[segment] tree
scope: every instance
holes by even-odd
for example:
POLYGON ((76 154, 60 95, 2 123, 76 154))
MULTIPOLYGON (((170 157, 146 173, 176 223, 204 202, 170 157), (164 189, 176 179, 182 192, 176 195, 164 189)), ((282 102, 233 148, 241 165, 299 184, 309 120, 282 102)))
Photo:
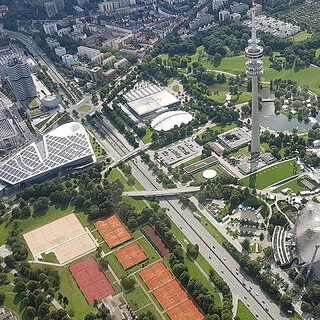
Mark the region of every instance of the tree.
POLYGON ((50 305, 48 303, 44 302, 42 302, 39 307, 37 313, 40 318, 44 318, 47 313, 49 313, 50 307, 50 305))
POLYGON ((192 245, 193 244, 188 244, 187 247, 187 256, 192 259, 195 260, 197 259, 199 252, 199 246, 198 244, 192 245))
POLYGON ((250 241, 248 239, 244 239, 241 244, 244 249, 248 252, 250 252, 250 241))
POLYGON ((5 292, 0 292, 0 305, 1 307, 4 303, 5 299, 5 292))
POLYGON ((64 296, 63 298, 63 302, 66 306, 67 305, 69 304, 69 300, 67 296, 64 296))
POLYGON ((14 207, 11 212, 13 220, 14 219, 19 219, 21 217, 21 213, 22 211, 20 207, 14 207))
POLYGON ((26 285, 22 280, 18 280, 15 285, 14 290, 17 294, 20 294, 26 290, 26 285))
POLYGON ((272 247, 270 246, 269 246, 265 248, 264 247, 263 252, 266 259, 267 259, 272 255, 274 251, 272 247))
POLYGON ((26 314, 29 318, 34 319, 35 315, 35 308, 31 306, 28 306, 25 311, 26 314))
POLYGON ((135 282, 134 278, 132 277, 128 278, 130 277, 123 277, 121 280, 121 284, 124 289, 128 291, 128 290, 132 290, 134 288, 135 282))
POLYGON ((291 297, 287 294, 283 294, 285 295, 282 295, 279 301, 281 309, 285 311, 293 311, 294 307, 293 309, 292 301, 291 297))

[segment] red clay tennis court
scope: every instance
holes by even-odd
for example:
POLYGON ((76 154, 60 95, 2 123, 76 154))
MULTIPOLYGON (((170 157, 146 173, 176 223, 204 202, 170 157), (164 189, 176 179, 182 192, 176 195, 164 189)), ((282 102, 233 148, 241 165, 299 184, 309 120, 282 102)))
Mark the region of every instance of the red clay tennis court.
POLYGON ((141 262, 146 260, 148 257, 146 253, 143 250, 138 243, 134 243, 129 245, 122 249, 118 250, 115 254, 117 258, 122 265, 125 270, 126 270, 136 265, 141 262))
POLYGON ((94 223, 96 227, 110 248, 116 247, 116 246, 129 240, 132 239, 132 235, 130 233, 125 227, 118 217, 115 214, 113 215, 97 221, 94 223))
POLYGON ((158 287, 164 284, 173 279, 174 279, 173 275, 170 273, 166 267, 163 262, 158 262, 140 271, 140 275, 144 282, 146 283, 150 290, 153 290, 158 287))
POLYGON ((187 293, 182 289, 180 285, 176 279, 172 279, 174 280, 168 282, 162 286, 157 288, 153 291, 153 293, 162 306, 164 310, 165 310, 169 309, 182 302, 186 300, 188 297, 187 293))
POLYGON ((201 311, 197 308, 193 301, 189 298, 187 300, 181 303, 177 306, 169 310, 167 310, 167 313, 172 320, 200 320, 204 318, 204 316, 201 311))
POLYGON ((70 265, 70 270, 77 283, 84 295, 89 304, 93 304, 95 300, 100 300, 114 293, 114 289, 105 275, 99 266, 95 258, 91 256, 71 266, 70 265))
POLYGON ((171 320, 200 320, 204 318, 204 314, 199 309, 193 301, 183 289, 177 280, 173 276, 171 273, 162 262, 158 262, 139 272, 140 275, 161 305, 169 316, 171 320))

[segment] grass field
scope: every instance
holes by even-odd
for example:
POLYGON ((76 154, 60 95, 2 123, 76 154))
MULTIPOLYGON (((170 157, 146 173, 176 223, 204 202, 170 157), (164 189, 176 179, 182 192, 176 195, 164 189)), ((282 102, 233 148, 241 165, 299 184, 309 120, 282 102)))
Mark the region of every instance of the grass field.
POLYGON ((41 121, 35 125, 38 129, 40 129, 47 123, 50 118, 51 117, 47 117, 47 118, 41 121))
POLYGON ((125 293, 124 292, 124 297, 125 299, 132 308, 134 311, 150 304, 150 301, 145 293, 141 287, 138 287, 134 288, 131 292, 125 293))
POLYGON ((11 228, 6 226, 8 218, 1 224, 0 225, 0 246, 6 243, 6 240, 11 228))
POLYGON ((312 36, 312 34, 307 32, 308 31, 302 31, 292 37, 293 42, 302 42, 311 38, 312 36))
POLYGON ((129 185, 127 180, 126 178, 118 168, 112 168, 111 172, 108 174, 107 179, 108 182, 111 183, 117 180, 119 180, 124 186, 124 191, 132 191, 136 189, 137 190, 144 190, 144 188, 140 183, 138 180, 134 179, 134 183, 133 185, 129 185))
POLYGON ((178 92, 180 89, 179 85, 174 85, 173 84, 172 89, 174 92, 178 92))
POLYGON ((59 274, 61 281, 59 293, 60 292, 69 298, 69 304, 67 309, 72 309, 75 313, 75 319, 83 319, 85 315, 96 310, 96 309, 89 305, 81 291, 68 268, 56 268, 59 274))
POLYGON ((152 142, 152 137, 151 139, 152 133, 152 131, 148 128, 147 127, 146 132, 145 136, 142 138, 142 142, 145 144, 150 143, 148 142, 152 142))
POLYGON ((89 105, 82 105, 79 109, 79 110, 81 113, 85 113, 91 110, 91 106, 89 105))
POLYGON ((139 316, 143 314, 149 312, 147 311, 151 311, 155 317, 156 320, 160 320, 161 318, 161 317, 154 307, 153 305, 149 305, 141 309, 137 312, 139 316))
POLYGON ((274 193, 278 193, 282 190, 286 188, 292 189, 291 190, 292 192, 297 193, 306 189, 298 184, 298 179, 295 179, 289 182, 284 184, 278 188, 273 191, 274 193))
POLYGON ((109 254, 108 254, 105 259, 107 260, 110 266, 116 275, 119 279, 124 276, 126 276, 126 272, 116 257, 113 253, 109 254))
POLYGON ((122 198, 123 202, 133 205, 138 212, 139 212, 147 206, 147 204, 143 201, 145 200, 140 200, 136 199, 126 196, 125 196, 122 198))
POLYGON ((142 238, 137 241, 141 247, 147 255, 150 263, 154 262, 160 259, 160 257, 158 253, 156 251, 148 241, 146 238, 142 238))
POLYGON ((20 314, 20 300, 16 298, 15 297, 16 294, 15 293, 13 290, 14 286, 10 285, 4 285, 0 286, 0 292, 6 293, 5 294, 5 300, 3 305, 9 310, 13 312, 13 313, 17 315, 20 314))
POLYGON ((255 188, 260 190, 272 185, 294 175, 298 174, 302 171, 299 166, 297 166, 295 159, 285 162, 279 163, 257 173, 252 174, 244 179, 240 180, 245 186, 249 186, 251 178, 255 180, 255 188))
POLYGON ((245 305, 241 300, 238 300, 237 312, 237 316, 238 316, 240 320, 256 320, 256 318, 251 312, 245 305))

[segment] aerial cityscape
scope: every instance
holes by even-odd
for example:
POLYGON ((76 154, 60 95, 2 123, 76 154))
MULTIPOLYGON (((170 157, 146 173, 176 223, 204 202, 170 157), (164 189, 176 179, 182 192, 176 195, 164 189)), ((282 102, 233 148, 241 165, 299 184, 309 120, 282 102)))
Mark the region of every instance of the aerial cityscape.
POLYGON ((283 320, 320 319, 320 4, 318 0, 0 0, 0 320, 283 320))

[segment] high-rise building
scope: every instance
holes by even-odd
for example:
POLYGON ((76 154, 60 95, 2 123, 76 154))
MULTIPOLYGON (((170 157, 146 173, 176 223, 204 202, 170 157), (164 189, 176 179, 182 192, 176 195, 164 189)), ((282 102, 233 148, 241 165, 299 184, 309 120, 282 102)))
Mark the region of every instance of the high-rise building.
POLYGON ((258 45, 259 41, 256 36, 255 4, 255 0, 252 0, 252 23, 251 38, 249 41, 249 46, 245 50, 245 54, 248 60, 246 63, 246 72, 248 76, 252 79, 252 124, 251 145, 251 159, 257 159, 260 154, 260 137, 259 133, 260 129, 259 125, 258 102, 258 79, 263 73, 263 62, 259 59, 263 57, 263 48, 258 45))
POLYGON ((37 96, 36 88, 32 78, 31 71, 29 65, 25 61, 16 57, 11 60, 7 63, 6 71, 8 75, 13 89, 15 93, 18 100, 22 101, 28 98, 33 98, 37 96))
POLYGON ((55 16, 58 12, 58 11, 55 1, 48 1, 50 2, 45 2, 44 5, 46 13, 49 19, 50 19, 55 16))
POLYGON ((57 28, 57 24, 55 23, 45 23, 43 26, 43 28, 46 34, 51 35, 52 35, 56 34, 58 30, 57 28))
POLYGON ((57 4, 56 5, 58 11, 63 11, 65 8, 65 1, 63 0, 55 0, 53 1, 57 4))

